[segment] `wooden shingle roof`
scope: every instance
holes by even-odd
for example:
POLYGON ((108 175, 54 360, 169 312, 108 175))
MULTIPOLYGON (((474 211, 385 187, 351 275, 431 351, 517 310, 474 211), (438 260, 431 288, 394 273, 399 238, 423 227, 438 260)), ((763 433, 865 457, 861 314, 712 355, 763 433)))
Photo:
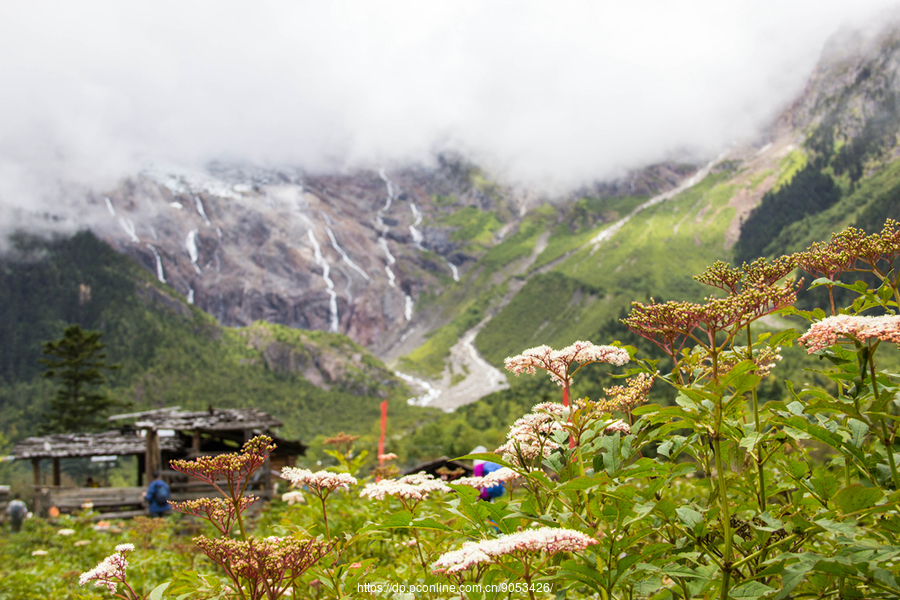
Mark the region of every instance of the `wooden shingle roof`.
MULTIPOLYGON (((138 455, 144 454, 146 450, 146 440, 138 431, 127 428, 99 433, 56 434, 26 438, 15 445, 11 454, 18 460, 36 458, 49 458, 138 455)), ((160 450, 179 451, 184 449, 178 437, 159 437, 160 450)))
POLYGON ((264 431, 281 426, 282 422, 263 411, 255 408, 238 408, 216 409, 211 407, 205 411, 184 411, 177 407, 111 416, 110 421, 127 419, 134 421, 134 426, 139 429, 143 428, 160 430, 193 431, 226 431, 257 430, 264 431))

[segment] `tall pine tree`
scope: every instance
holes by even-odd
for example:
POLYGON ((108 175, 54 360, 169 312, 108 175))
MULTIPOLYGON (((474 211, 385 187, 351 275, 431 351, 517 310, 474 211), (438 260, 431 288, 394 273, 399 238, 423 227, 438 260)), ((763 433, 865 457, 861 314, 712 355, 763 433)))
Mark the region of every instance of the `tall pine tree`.
POLYGON ((101 331, 84 331, 78 324, 67 327, 61 340, 44 342, 43 354, 49 357, 39 361, 47 366, 45 377, 58 380, 60 385, 56 395, 51 401, 49 410, 44 416, 44 422, 41 428, 42 433, 95 431, 104 428, 109 409, 124 404, 96 389, 107 380, 101 371, 119 369, 118 365, 106 364, 105 344, 100 343, 101 331))

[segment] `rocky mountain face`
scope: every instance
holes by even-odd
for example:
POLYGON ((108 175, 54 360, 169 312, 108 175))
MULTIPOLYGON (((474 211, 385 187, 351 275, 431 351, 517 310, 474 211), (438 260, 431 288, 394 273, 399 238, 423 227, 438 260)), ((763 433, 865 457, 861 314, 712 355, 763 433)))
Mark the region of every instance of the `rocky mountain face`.
POLYGON ((837 177, 847 172, 854 181, 896 159, 900 154, 897 143, 900 132, 900 26, 890 23, 875 37, 867 37, 859 32, 849 31, 836 34, 825 47, 820 61, 810 78, 803 94, 783 117, 794 129, 807 133, 806 146, 824 161, 832 163, 837 177))
MULTIPOLYGON (((96 218, 95 232, 225 325, 244 327, 260 319, 296 328, 340 332, 379 353, 387 350, 419 323, 425 330, 439 322, 422 300, 439 295, 464 274, 475 259, 496 242, 515 232, 532 196, 487 181, 478 169, 459 159, 442 157, 435 167, 332 175, 311 175, 291 170, 267 170, 216 164, 204 172, 160 169, 148 170, 90 199, 96 218)), ((627 183, 607 183, 591 193, 614 196, 628 189, 639 193, 674 186, 687 167, 659 166, 652 172, 630 175, 627 183)))
POLYGON ((92 199, 96 212, 106 211, 109 219, 100 219, 94 229, 118 250, 131 256, 161 280, 226 325, 245 326, 259 319, 298 328, 342 332, 368 347, 383 344, 391 333, 401 330, 417 313, 416 299, 425 291, 439 292, 443 281, 451 281, 467 259, 449 239, 450 230, 439 225, 441 214, 465 205, 495 210, 514 203, 515 199, 455 185, 452 170, 360 173, 346 176, 305 176, 296 172, 253 170, 215 166, 205 173, 192 173, 169 170, 147 171, 92 199), (432 196, 447 198, 441 211, 432 196))

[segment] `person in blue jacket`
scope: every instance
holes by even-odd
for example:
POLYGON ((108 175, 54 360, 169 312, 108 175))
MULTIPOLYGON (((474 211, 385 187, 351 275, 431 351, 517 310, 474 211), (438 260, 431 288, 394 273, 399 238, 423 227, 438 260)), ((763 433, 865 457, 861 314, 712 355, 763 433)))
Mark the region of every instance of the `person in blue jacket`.
POLYGON ((164 516, 172 509, 168 502, 171 497, 170 489, 168 485, 161 477, 161 472, 158 470, 153 473, 154 479, 150 484, 147 491, 144 496, 149 505, 148 509, 151 517, 156 518, 164 516))
MULTIPOLYGON (((478 477, 482 477, 501 468, 501 466, 494 463, 481 460, 474 460, 474 467, 473 476, 478 477)), ((481 489, 481 500, 490 501, 504 494, 505 489, 503 483, 499 483, 493 486, 489 486, 481 489)), ((475 454, 487 452, 485 446, 479 446, 470 453, 475 454)))

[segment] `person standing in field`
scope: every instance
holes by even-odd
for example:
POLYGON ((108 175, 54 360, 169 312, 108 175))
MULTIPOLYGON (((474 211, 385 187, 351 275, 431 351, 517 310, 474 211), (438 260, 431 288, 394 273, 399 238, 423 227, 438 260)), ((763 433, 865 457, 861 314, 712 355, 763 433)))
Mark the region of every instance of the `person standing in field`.
POLYGON ((16 494, 11 502, 7 505, 7 513, 10 519, 11 531, 15 533, 20 531, 25 518, 28 512, 26 504, 20 499, 20 494, 16 494))
POLYGON ((171 509, 168 501, 171 497, 170 489, 168 485, 161 477, 161 472, 158 470, 153 473, 154 479, 150 484, 144 497, 148 504, 148 510, 151 517, 156 518, 165 516, 171 509))

